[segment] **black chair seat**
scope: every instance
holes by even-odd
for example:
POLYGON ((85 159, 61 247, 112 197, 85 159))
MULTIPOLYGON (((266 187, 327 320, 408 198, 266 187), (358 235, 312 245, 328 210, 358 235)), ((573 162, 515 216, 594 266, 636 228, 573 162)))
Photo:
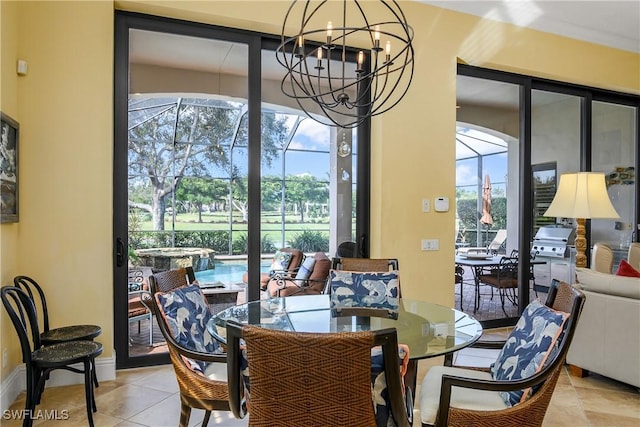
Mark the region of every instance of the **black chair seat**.
POLYGON ((41 347, 32 353, 32 362, 37 364, 44 368, 49 368, 83 362, 86 360, 90 361, 102 354, 103 348, 102 344, 94 341, 66 341, 41 347))
POLYGON ((41 340, 44 345, 48 345, 60 342, 82 340, 92 340, 101 334, 101 327, 96 325, 72 325, 52 329, 41 333, 41 340))

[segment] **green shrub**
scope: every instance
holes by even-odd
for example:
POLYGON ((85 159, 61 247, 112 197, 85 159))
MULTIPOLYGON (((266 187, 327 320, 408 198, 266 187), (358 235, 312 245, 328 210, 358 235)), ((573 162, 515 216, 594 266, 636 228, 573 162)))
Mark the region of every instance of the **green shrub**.
POLYGON ((288 242, 291 247, 299 249, 304 252, 329 252, 329 239, 327 234, 319 231, 314 231, 306 230, 299 233, 294 234, 288 242))

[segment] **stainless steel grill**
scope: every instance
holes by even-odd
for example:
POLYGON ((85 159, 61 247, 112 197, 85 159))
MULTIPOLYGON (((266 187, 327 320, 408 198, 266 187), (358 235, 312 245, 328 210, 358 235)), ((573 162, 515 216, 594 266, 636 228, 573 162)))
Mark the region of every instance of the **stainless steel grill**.
POLYGON ((573 227, 566 227, 559 224, 540 227, 533 240, 531 247, 531 255, 561 258, 569 256, 569 246, 574 245, 575 235, 575 231, 573 227))

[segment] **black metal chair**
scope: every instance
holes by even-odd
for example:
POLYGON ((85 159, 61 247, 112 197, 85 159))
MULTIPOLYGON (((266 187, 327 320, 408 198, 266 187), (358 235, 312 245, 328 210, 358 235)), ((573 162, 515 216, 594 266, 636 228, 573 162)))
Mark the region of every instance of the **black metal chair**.
MULTIPOLYGON (((505 300, 508 299, 515 305, 517 302, 517 296, 516 291, 518 288, 518 257, 503 257, 498 267, 487 273, 479 274, 479 282, 485 284, 497 289, 500 297, 502 309, 506 316, 505 304, 505 300)), ((493 296, 493 288, 492 290, 492 298, 493 296)))
MULTIPOLYGON (((42 321, 40 339, 43 346, 69 341, 84 340, 92 340, 101 334, 101 327, 97 325, 85 324, 71 325, 54 328, 50 328, 47 303, 44 292, 40 285, 32 278, 24 275, 15 276, 13 280, 15 286, 25 291, 31 298, 37 313, 39 309, 42 314, 42 321)), ((95 367, 95 361, 92 361, 93 367, 92 371, 95 387, 99 387, 95 367)))
POLYGON ((26 368, 26 390, 24 427, 30 427, 33 423, 33 416, 36 405, 40 403, 45 384, 51 371, 61 369, 84 374, 86 407, 89 426, 94 426, 92 414, 97 410, 95 402, 93 386, 94 372, 94 359, 104 351, 102 344, 89 340, 64 341, 48 345, 43 345, 38 324, 38 317, 32 296, 20 288, 13 286, 5 286, 0 291, 0 298, 16 330, 20 341, 22 352, 22 359, 26 368), (83 364, 83 369, 75 368, 75 364, 83 364))

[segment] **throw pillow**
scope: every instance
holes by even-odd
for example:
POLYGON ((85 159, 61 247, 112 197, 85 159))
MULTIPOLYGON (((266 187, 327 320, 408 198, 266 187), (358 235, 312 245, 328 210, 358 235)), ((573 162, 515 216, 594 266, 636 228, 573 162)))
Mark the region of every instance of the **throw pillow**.
MULTIPOLYGON (((206 329, 207 324, 211 317, 209 307, 203 294, 198 285, 187 285, 168 292, 156 294, 156 300, 161 313, 172 332, 175 339, 181 346, 194 351, 208 353, 222 353, 219 345, 206 329)), ((188 360, 189 364, 193 371, 204 372, 207 363, 200 361, 188 360)))
POLYGON ((273 261, 270 268, 271 271, 280 271, 287 270, 289 266, 291 260, 292 254, 288 252, 284 252, 279 250, 275 253, 273 261))
MULTIPOLYGON (((556 342, 562 333, 569 314, 562 312, 558 312, 536 301, 532 301, 525 309, 518 322, 506 341, 491 369, 492 377, 496 380, 511 380, 528 378, 541 370, 553 349, 556 342)), ((530 389, 500 393, 506 404, 511 406, 524 401, 529 397, 531 390, 530 389)))
POLYGON ((332 270, 330 274, 331 292, 331 303, 332 307, 362 307, 380 308, 398 311, 399 295, 399 279, 397 271, 385 272, 362 272, 342 271, 332 270))
POLYGON ((308 256, 304 261, 300 267, 295 277, 297 283, 299 287, 305 285, 307 280, 310 276, 312 271, 313 271, 314 267, 316 261, 314 257, 308 256))
POLYGON ((625 259, 621 260, 617 270, 616 275, 621 276, 632 277, 636 277, 640 278, 640 271, 637 270, 630 265, 625 259))

